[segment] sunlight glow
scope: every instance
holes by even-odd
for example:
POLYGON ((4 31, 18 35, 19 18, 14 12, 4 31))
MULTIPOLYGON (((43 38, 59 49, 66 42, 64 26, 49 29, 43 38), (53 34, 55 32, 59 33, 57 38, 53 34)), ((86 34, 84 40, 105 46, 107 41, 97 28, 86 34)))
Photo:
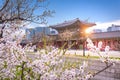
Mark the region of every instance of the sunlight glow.
POLYGON ((92 32, 93 30, 90 28, 89 28, 85 30, 85 33, 88 34, 92 32))

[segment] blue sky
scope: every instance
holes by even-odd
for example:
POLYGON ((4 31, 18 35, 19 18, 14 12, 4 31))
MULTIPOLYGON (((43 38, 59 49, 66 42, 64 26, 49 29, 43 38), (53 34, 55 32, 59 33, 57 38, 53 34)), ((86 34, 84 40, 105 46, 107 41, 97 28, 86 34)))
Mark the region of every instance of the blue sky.
MULTIPOLYGON (((88 20, 90 22, 95 22, 97 25, 91 28, 94 29, 98 29, 107 30, 105 29, 113 24, 115 24, 120 25, 120 0, 48 0, 49 4, 48 9, 53 10, 57 13, 53 14, 53 17, 48 18, 48 22, 47 26, 52 25, 64 22, 65 20, 68 21, 66 20, 71 20, 76 18, 80 18, 78 19, 85 21, 83 20, 88 20)), ((42 24, 37 25, 39 24, 31 24, 27 26, 28 28, 42 26, 46 26, 42 24)))
POLYGON ((50 18, 48 18, 48 25, 51 25, 63 22, 66 20, 71 20, 76 18, 80 18, 78 19, 85 21, 83 20, 88 20, 90 22, 100 22, 104 23, 107 22, 111 22, 117 20, 117 21, 120 20, 120 0, 49 0, 50 3, 48 8, 51 10, 55 10, 56 13, 52 15, 54 16, 50 18))

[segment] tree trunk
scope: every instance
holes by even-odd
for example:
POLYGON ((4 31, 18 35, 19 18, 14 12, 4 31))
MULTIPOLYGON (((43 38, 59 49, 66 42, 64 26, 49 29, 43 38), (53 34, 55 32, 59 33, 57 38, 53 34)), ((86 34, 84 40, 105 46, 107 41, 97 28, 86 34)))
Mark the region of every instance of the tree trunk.
POLYGON ((0 37, 1 38, 3 38, 3 30, 5 27, 5 25, 4 25, 1 30, 0 37))

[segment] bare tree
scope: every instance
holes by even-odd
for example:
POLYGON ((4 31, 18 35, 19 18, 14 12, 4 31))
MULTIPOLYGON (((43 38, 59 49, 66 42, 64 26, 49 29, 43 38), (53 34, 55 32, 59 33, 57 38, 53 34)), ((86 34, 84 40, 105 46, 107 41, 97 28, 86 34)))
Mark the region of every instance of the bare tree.
POLYGON ((68 31, 70 30, 66 30, 61 33, 59 35, 62 40, 66 40, 66 41, 70 40, 72 36, 72 32, 68 31))
POLYGON ((66 29, 67 30, 65 30, 61 33, 59 35, 61 40, 63 41, 67 41, 68 44, 65 43, 65 47, 66 46, 69 48, 71 48, 71 43, 70 39, 72 38, 73 34, 73 33, 66 29))
POLYGON ((0 25, 1 27, 0 38, 4 37, 2 36, 3 34, 3 29, 5 29, 6 23, 8 27, 8 23, 10 27, 11 23, 13 27, 14 26, 17 24, 18 26, 18 24, 22 24, 24 22, 32 22, 37 23, 41 24, 39 23, 43 23, 47 22, 46 19, 48 16, 52 16, 51 14, 55 12, 53 11, 51 11, 47 9, 47 7, 49 3, 45 0, 0 0, 1 4, 0 2, 0 25))

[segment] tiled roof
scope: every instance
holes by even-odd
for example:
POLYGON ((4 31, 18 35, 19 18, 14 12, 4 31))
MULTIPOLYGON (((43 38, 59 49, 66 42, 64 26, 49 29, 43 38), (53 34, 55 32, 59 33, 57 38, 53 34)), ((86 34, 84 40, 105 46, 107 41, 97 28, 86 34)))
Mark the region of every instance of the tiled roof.
POLYGON ((94 39, 101 39, 105 38, 103 39, 110 38, 120 38, 120 31, 112 31, 110 32, 106 32, 94 33, 88 36, 91 38, 94 39))
MULTIPOLYGON (((54 28, 62 28, 73 24, 77 22, 77 21, 84 24, 91 24, 93 23, 89 23, 84 21, 80 21, 79 18, 77 18, 72 20, 66 21, 65 21, 62 23, 54 25, 49 26, 49 27, 54 28)), ((95 25, 94 23, 93 25, 95 25)))
POLYGON ((62 23, 54 25, 49 26, 52 28, 58 27, 56 28, 61 27, 62 27, 70 25, 76 22, 76 21, 80 21, 79 20, 77 17, 76 19, 68 21, 65 21, 62 23))

